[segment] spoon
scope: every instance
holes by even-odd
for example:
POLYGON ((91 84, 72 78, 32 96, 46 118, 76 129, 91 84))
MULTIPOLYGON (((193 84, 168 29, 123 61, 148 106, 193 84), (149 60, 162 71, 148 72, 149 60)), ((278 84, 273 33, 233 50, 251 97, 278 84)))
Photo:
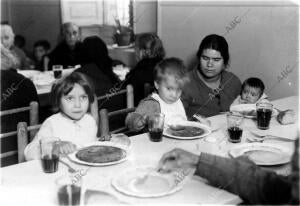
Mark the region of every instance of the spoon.
POLYGON ((71 173, 76 173, 74 172, 78 171, 73 168, 68 164, 60 159, 58 160, 63 164, 68 167, 68 171, 71 173))

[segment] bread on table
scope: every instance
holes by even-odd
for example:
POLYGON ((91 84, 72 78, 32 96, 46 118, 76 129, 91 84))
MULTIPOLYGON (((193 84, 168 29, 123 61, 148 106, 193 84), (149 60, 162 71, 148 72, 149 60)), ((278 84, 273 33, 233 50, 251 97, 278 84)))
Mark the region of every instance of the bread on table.
POLYGON ((293 110, 287 109, 289 110, 281 111, 280 111, 277 117, 277 120, 279 123, 284 125, 289 124, 295 123, 296 120, 295 113, 293 110))

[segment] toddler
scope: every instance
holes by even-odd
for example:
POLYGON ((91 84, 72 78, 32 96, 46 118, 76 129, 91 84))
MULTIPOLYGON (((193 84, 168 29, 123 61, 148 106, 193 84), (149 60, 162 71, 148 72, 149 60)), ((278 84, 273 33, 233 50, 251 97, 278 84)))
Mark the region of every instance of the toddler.
POLYGON ((43 139, 60 138, 59 149, 61 154, 67 154, 75 151, 77 147, 90 142, 96 141, 97 126, 95 119, 87 112, 90 110, 91 104, 94 100, 94 93, 92 88, 83 74, 74 72, 68 76, 58 81, 57 83, 53 85, 51 93, 54 107, 58 112, 45 120, 34 139, 25 149, 25 156, 27 160, 40 158, 40 151, 39 140, 43 139))
POLYGON ((265 87, 264 84, 259 78, 252 77, 247 79, 243 82, 240 95, 237 97, 231 105, 231 107, 240 104, 254 104, 258 102, 259 101, 265 100, 267 99, 267 95, 264 92, 265 87))
POLYGON ((156 91, 141 101, 138 106, 135 112, 128 114, 126 118, 126 124, 130 130, 134 131, 138 131, 142 130, 145 126, 147 117, 151 114, 159 112, 163 113, 165 116, 165 126, 167 126, 178 120, 187 120, 186 114, 182 103, 180 99, 182 88, 188 80, 186 68, 181 60, 177 58, 168 58, 158 63, 154 69, 154 84, 156 91))

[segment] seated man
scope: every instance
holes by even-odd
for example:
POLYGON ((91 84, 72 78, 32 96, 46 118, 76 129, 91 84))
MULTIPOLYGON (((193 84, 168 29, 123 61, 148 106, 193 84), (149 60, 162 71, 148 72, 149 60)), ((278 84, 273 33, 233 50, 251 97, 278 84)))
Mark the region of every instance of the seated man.
POLYGON ((213 186, 224 189, 241 197, 247 204, 295 204, 299 205, 299 137, 295 143, 295 151, 292 160, 292 173, 286 177, 260 168, 247 158, 243 157, 232 159, 217 156, 205 153, 201 153, 199 156, 181 149, 175 149, 163 155, 159 165, 159 171, 164 172, 168 172, 179 169, 196 168, 195 175, 200 176, 208 180, 213 186))
POLYGON ((79 30, 78 26, 73 23, 69 22, 68 23, 64 23, 62 27, 62 35, 63 39, 54 49, 48 56, 48 61, 50 61, 48 65, 48 70, 51 70, 53 65, 63 65, 64 68, 68 68, 70 66, 72 67, 76 65, 81 64, 81 60, 83 52, 82 49, 82 44, 80 41, 79 30))

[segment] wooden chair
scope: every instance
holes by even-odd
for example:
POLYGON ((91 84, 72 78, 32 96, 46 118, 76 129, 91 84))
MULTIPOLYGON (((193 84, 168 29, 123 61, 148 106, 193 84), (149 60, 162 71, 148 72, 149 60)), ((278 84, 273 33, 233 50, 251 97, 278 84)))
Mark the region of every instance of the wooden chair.
POLYGON ((127 104, 126 108, 117 110, 115 111, 108 112, 107 108, 100 109, 99 115, 100 117, 99 130, 100 128, 100 137, 102 137, 110 133, 118 133, 126 130, 127 127, 125 126, 120 127, 110 131, 110 127, 109 120, 113 117, 117 117, 123 115, 123 116, 127 114, 128 113, 135 111, 134 104, 134 97, 133 88, 131 85, 127 85, 126 89, 107 95, 98 98, 99 101, 99 99, 110 98, 110 97, 122 94, 126 94, 126 100, 127 100, 126 104, 127 104))
MULTIPOLYGON (((25 107, 18 108, 2 111, 0 113, 0 117, 2 117, 10 115, 15 115, 24 112, 28 111, 29 113, 29 123, 32 127, 32 125, 37 125, 39 122, 39 106, 37 102, 33 101, 34 102, 31 102, 29 106, 25 107)), ((35 133, 33 130, 30 134, 30 142, 33 137, 34 137, 35 133)))
POLYGON ((25 160, 24 150, 28 143, 28 132, 32 132, 36 133, 39 129, 42 126, 40 125, 36 125, 27 127, 27 123, 25 122, 19 122, 17 126, 17 130, 15 131, 10 132, 2 134, 0 134, 0 137, 1 139, 6 138, 17 135, 17 150, 9 151, 1 154, 0 158, 2 159, 5 158, 12 156, 16 154, 18 155, 18 163, 24 162, 25 160))

